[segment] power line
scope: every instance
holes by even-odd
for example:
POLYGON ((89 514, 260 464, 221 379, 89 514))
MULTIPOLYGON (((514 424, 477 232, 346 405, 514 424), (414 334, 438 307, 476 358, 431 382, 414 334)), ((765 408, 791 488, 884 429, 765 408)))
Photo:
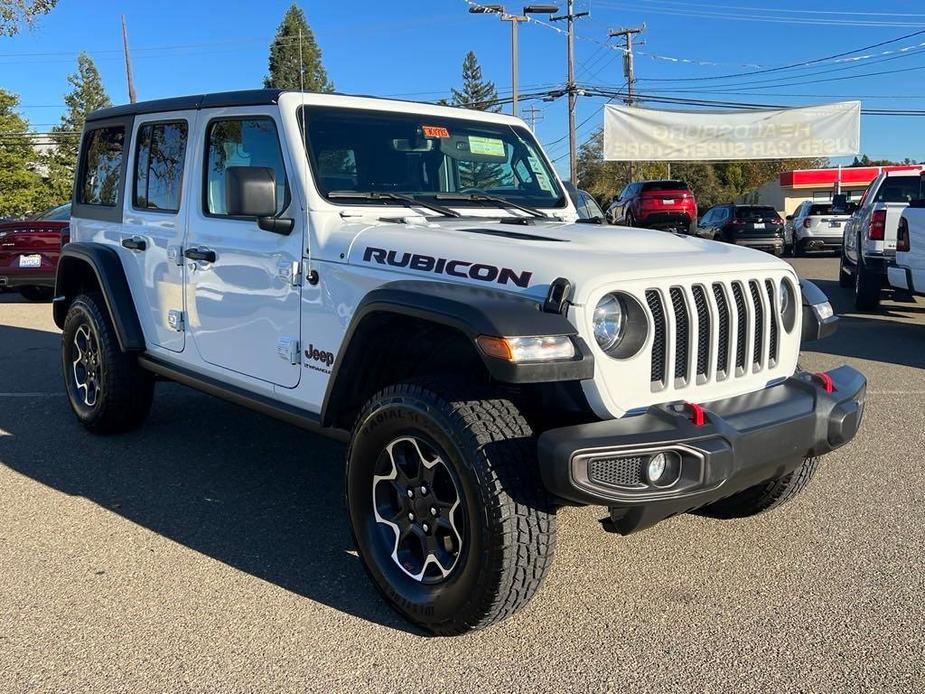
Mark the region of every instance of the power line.
MULTIPOLYGON (((880 12, 833 10, 811 10, 784 8, 774 8, 772 11, 787 14, 805 14, 851 16, 913 17, 920 17, 925 18, 925 13, 880 12)), ((642 2, 649 3, 655 2, 662 4, 698 8, 709 8, 727 10, 768 12, 768 7, 749 7, 730 5, 723 5, 707 3, 687 2, 676 0, 638 0, 642 2)))

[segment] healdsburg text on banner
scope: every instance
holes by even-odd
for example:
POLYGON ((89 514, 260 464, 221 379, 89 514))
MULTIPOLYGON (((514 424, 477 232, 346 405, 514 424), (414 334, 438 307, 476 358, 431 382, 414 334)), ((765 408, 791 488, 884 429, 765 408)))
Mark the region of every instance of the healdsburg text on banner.
POLYGON ((619 161, 684 161, 803 158, 854 155, 860 151, 860 101, 851 101, 801 108, 737 112, 691 111, 667 111, 607 104, 604 117, 604 159, 619 161))

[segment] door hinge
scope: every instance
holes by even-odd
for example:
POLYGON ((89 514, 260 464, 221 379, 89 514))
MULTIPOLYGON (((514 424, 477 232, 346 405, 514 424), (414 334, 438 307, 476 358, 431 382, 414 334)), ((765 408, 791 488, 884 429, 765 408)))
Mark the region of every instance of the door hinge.
POLYGON ((298 339, 294 337, 284 337, 279 338, 277 345, 277 353, 280 358, 288 360, 290 364, 295 365, 299 364, 300 358, 300 344, 298 339))
POLYGON ((170 328, 178 332, 183 332, 185 325, 184 316, 182 311, 176 310, 170 310, 168 313, 168 324, 170 328))
POLYGON ((292 287, 296 287, 301 286, 302 280, 302 265, 301 261, 293 261, 291 262, 281 261, 278 266, 277 274, 280 279, 287 283, 292 287))
POLYGON ((177 266, 182 266, 184 263, 184 259, 182 251, 182 246, 168 246, 167 251, 168 261, 177 266))

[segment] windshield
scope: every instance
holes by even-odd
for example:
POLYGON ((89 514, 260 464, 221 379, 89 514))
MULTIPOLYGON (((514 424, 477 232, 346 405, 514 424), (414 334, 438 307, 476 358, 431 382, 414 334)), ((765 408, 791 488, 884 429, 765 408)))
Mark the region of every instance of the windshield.
MULTIPOLYGON (((398 193, 429 200, 442 193, 480 192, 502 197, 512 202, 536 208, 565 207, 565 198, 554 174, 531 134, 527 130, 503 124, 423 115, 329 107, 305 106, 305 115, 307 147, 316 185, 327 198, 331 192, 398 193)), ((453 200, 452 207, 486 207, 485 200, 453 200)), ((343 194, 329 197, 335 203, 358 204, 343 194)), ((377 200, 363 199, 362 204, 396 204, 386 198, 377 200)))
POLYGON ((62 221, 67 221, 70 217, 70 204, 68 203, 52 208, 34 217, 35 220, 62 221))

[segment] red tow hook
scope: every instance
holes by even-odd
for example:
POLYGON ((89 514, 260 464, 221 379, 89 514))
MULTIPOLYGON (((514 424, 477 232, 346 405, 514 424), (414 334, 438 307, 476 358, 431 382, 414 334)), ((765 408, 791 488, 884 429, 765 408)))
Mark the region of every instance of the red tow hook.
POLYGON ((820 382, 824 391, 827 393, 832 393, 836 390, 832 378, 826 373, 824 372, 814 373, 814 378, 818 379, 820 382))
POLYGON ((688 402, 684 402, 685 406, 688 410, 690 414, 690 420, 695 426, 700 427, 705 425, 706 421, 706 417, 704 409, 699 404, 688 402))

